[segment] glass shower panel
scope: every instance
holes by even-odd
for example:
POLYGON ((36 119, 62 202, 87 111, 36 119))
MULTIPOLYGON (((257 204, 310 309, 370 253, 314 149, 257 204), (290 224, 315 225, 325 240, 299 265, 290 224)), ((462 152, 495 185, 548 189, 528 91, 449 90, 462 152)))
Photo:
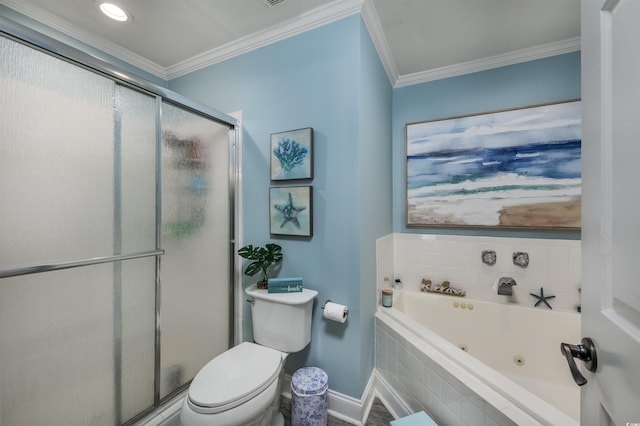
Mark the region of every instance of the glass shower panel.
POLYGON ((229 342, 231 276, 230 267, 230 247, 231 233, 230 224, 229 127, 164 102, 162 108, 162 247, 166 250, 161 262, 161 376, 160 397, 164 398, 193 378, 199 369, 211 359, 228 348, 229 342))
POLYGON ((154 400, 155 356, 155 257, 121 262, 120 310, 116 309, 114 313, 114 331, 120 334, 121 345, 116 345, 114 356, 116 374, 120 375, 120 385, 121 390, 119 400, 122 422, 126 422, 144 410, 153 406, 154 400), (118 366, 122 370, 117 372, 118 366))
POLYGON ((108 264, 4 279, 0 288, 0 387, 1 396, 0 425, 114 425, 113 322, 112 302, 113 298, 113 266, 108 264))
MULTIPOLYGON (((155 97, 118 85, 116 89, 115 154, 116 160, 114 169, 115 195, 114 222, 115 232, 114 251, 118 253, 132 253, 153 250, 156 246, 156 179, 157 157, 156 120, 157 105, 155 97)), ((114 263, 114 298, 113 302, 115 343, 114 352, 116 388, 122 391, 116 397, 116 412, 121 414, 118 420, 124 423, 154 404, 155 355, 155 258, 114 263)))
POLYGON ((154 355, 154 324, 155 258, 122 261, 122 313, 118 316, 114 315, 113 305, 118 295, 113 291, 114 273, 113 263, 3 279, 0 288, 0 408, 0 425, 57 425, 114 425, 117 421, 116 401, 121 401, 123 422, 153 405, 154 355), (122 328, 122 350, 116 351, 115 331, 122 328), (121 373, 122 391, 116 388, 115 376, 121 373))
POLYGON ((156 249, 156 179, 157 157, 156 118, 156 98, 128 88, 118 85, 116 89, 116 130, 115 151, 117 157, 115 175, 115 198, 117 205, 115 209, 117 238, 115 250, 124 253, 134 253, 156 249))
MULTIPOLYGON (((12 41, 0 37, 0 116, 4 119, 0 131, 0 270, 151 250, 156 248, 157 97, 122 86, 107 78, 12 41)), ((154 405, 156 258, 152 257, 87 267, 0 279, 0 425, 26 424, 107 425, 123 423, 154 405)))
POLYGON ((0 270, 39 264, 109 255, 113 254, 113 203, 114 185, 113 172, 114 150, 114 82, 91 72, 5 38, 0 38, 0 113, 3 122, 0 128, 0 233, 0 270))

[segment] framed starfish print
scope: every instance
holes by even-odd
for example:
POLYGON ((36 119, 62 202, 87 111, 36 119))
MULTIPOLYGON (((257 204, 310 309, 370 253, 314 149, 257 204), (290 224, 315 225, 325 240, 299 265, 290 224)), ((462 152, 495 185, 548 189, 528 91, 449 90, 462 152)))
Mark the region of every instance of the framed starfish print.
POLYGON ((307 237, 312 237, 313 232, 312 191, 312 186, 291 186, 287 187, 271 187, 269 197, 269 209, 270 231, 271 235, 281 235, 307 237))

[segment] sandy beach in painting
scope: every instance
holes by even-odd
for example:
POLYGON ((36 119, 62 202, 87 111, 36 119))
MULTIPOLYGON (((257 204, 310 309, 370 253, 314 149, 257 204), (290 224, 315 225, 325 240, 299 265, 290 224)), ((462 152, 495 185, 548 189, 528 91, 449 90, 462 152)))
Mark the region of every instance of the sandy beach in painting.
POLYGON ((581 199, 578 198, 573 200, 565 202, 561 202, 514 206, 501 210, 499 222, 500 226, 515 227, 545 227, 568 228, 581 228, 581 199))
MULTIPOLYGON (((476 215, 467 213, 464 217, 456 214, 463 203, 467 205, 469 200, 456 202, 427 200, 412 200, 408 210, 408 224, 468 226, 471 219, 478 222, 471 222, 478 226, 494 226, 544 228, 550 227, 559 228, 574 228, 579 229, 581 225, 581 197, 574 197, 565 201, 554 201, 542 203, 514 204, 495 210, 489 216, 484 208, 479 208, 476 215)), ((487 208, 487 200, 482 200, 479 204, 487 208)), ((469 211, 466 207, 464 210, 469 211)))

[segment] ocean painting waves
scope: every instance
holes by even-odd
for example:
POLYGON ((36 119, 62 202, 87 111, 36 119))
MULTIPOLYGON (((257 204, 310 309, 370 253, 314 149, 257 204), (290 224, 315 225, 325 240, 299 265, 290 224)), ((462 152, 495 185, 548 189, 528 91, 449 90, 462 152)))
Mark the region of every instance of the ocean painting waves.
POLYGON ((578 228, 580 224, 581 168, 580 101, 545 106, 407 125, 407 225, 446 225, 578 228))

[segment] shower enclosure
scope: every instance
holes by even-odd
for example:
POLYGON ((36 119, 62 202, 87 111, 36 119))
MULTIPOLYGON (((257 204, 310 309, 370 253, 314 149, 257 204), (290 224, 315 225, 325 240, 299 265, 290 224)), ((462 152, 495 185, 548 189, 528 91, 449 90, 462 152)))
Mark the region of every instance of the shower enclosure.
POLYGON ((131 76, 116 72, 107 64, 1 18, 0 23, 0 301, 0 426, 27 425, 117 425, 131 423, 184 388, 207 361, 232 345, 233 265, 236 120, 131 76))

